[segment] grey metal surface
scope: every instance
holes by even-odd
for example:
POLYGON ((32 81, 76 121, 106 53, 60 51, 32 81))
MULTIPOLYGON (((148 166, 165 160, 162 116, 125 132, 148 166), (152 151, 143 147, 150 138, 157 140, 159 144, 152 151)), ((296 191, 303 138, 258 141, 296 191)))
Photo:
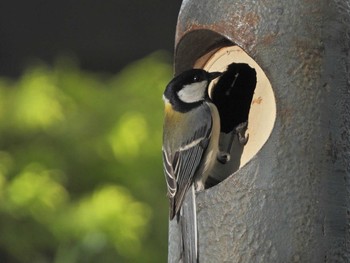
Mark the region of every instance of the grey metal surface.
MULTIPOLYGON (((275 126, 267 142, 251 161, 223 182, 197 195, 197 210, 200 262, 350 262, 350 1, 341 0, 307 1, 295 0, 289 1, 219 0, 215 1, 205 0, 196 1, 184 0, 179 16, 176 39, 175 72, 179 72, 191 67, 197 58, 214 48, 226 45, 228 40, 242 47, 264 70, 272 85, 276 97, 277 114, 275 126)), ((175 262, 180 250, 176 224, 169 224, 169 262, 175 262)))

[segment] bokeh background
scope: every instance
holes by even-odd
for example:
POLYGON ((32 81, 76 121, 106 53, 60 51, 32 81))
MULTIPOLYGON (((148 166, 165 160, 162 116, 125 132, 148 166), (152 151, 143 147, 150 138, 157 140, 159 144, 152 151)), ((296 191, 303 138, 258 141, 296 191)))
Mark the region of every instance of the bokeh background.
POLYGON ((91 0, 15 0, 0 2, 0 263, 12 263, 141 262, 166 262, 167 252, 167 230, 168 206, 161 160, 161 142, 163 111, 161 96, 165 86, 172 76, 172 61, 176 23, 181 1, 145 0, 120 1, 116 0, 101 1, 91 0))

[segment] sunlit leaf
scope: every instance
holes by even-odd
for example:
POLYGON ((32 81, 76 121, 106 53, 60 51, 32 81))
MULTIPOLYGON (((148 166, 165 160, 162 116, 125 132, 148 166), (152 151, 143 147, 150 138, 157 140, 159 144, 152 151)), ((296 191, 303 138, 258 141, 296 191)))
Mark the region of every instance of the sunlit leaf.
POLYGON ((61 96, 59 91, 55 85, 54 80, 43 69, 39 68, 39 69, 28 71, 21 81, 19 89, 17 90, 17 94, 15 102, 15 109, 14 116, 17 123, 24 128, 28 128, 47 127, 56 121, 60 121, 64 118, 63 111, 63 107, 58 99, 61 96))
POLYGON ((7 189, 8 209, 12 212, 21 215, 29 214, 39 221, 45 222, 46 219, 50 219, 50 216, 67 201, 68 194, 63 186, 58 182, 54 180, 54 174, 56 171, 47 170, 37 164, 31 164, 10 182, 7 189))
POLYGON ((113 129, 109 137, 109 141, 115 155, 117 159, 122 160, 131 160, 137 156, 140 152, 141 144, 144 142, 148 135, 148 131, 147 124, 145 119, 141 113, 132 112, 128 112, 122 116, 120 120, 113 129))
POLYGON ((93 73, 80 69, 76 61, 66 58, 60 60, 52 67, 41 65, 28 68, 18 80, 0 79, 0 257, 17 263, 38 262, 71 263, 111 262, 165 262, 167 253, 167 197, 160 155, 163 112, 162 91, 173 74, 168 54, 157 52, 127 66, 116 74, 93 73))
POLYGON ((125 188, 109 185, 96 190, 92 195, 81 200, 71 208, 69 213, 63 216, 62 221, 58 230, 64 232, 74 234, 75 237, 81 239, 84 244, 94 249, 98 249, 106 244, 107 240, 113 243, 120 253, 129 257, 138 252, 140 248, 141 238, 144 236, 150 216, 150 210, 148 206, 134 200, 129 192, 125 188))

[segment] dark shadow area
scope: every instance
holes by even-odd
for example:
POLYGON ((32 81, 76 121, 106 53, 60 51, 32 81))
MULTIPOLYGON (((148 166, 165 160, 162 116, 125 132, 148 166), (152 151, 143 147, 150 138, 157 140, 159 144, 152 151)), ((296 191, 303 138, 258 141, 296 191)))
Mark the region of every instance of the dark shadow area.
POLYGON ((81 68, 91 71, 101 71, 109 73, 116 73, 129 63, 142 58, 157 50, 164 50, 173 54, 176 23, 181 1, 140 1, 136 0, 128 1, 113 0, 109 1, 79 0, 71 1, 16 0, 12 1, 0 1, 0 75, 19 77, 26 68, 41 61, 50 65, 55 63, 57 57, 66 56, 76 58, 81 68))
MULTIPOLYGON (((208 57, 214 53, 218 49, 227 46, 232 46, 232 42, 225 38, 221 35, 215 32, 208 30, 196 30, 189 33, 183 37, 177 46, 175 53, 175 75, 192 68, 197 60, 203 56, 208 54, 208 57)), ((196 65, 201 67, 204 65, 196 65)))
POLYGON ((221 132, 228 133, 232 132, 235 127, 244 122, 248 121, 248 116, 252 99, 257 82, 256 71, 247 64, 243 63, 232 63, 227 68, 226 72, 221 77, 217 83, 213 88, 212 93, 212 100, 218 109, 221 121, 221 132))
POLYGON ((257 82, 256 71, 247 64, 243 63, 233 63, 228 65, 227 69, 213 88, 211 93, 211 97, 219 112, 221 123, 221 130, 219 146, 220 150, 221 151, 228 154, 228 161, 225 163, 218 161, 212 173, 206 182, 206 188, 209 188, 219 183, 239 169, 241 157, 245 143, 243 142, 247 126, 249 111, 257 82), (242 125, 242 123, 246 123, 246 125, 242 125))

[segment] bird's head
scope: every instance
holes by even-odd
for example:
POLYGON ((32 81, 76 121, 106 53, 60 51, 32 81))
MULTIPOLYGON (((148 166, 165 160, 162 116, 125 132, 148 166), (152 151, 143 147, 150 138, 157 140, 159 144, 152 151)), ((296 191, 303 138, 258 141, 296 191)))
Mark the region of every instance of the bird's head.
POLYGON ((163 95, 163 100, 167 103, 171 104, 175 110, 182 111, 186 111, 196 106, 197 104, 209 99, 208 90, 209 83, 214 79, 218 77, 223 74, 220 72, 212 72, 210 73, 202 69, 192 69, 184 72, 175 77, 171 81, 167 86, 163 95))

